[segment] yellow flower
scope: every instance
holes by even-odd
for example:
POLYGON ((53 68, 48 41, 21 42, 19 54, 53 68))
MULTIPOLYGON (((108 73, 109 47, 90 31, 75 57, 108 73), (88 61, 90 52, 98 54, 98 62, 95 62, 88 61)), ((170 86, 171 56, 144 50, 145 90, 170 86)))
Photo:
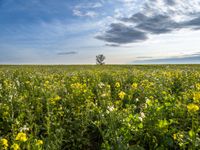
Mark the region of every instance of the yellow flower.
POLYGON ((45 84, 49 84, 49 83, 48 79, 46 82, 45 80, 45 84))
POLYGON ((199 92, 195 92, 194 94, 193 92, 193 98, 194 102, 197 102, 198 103, 200 99, 200 93, 199 92))
POLYGON ((196 86, 197 90, 200 90, 200 83, 197 83, 196 86))
POLYGON ((125 92, 121 91, 118 95, 120 99, 124 99, 124 98, 126 94, 125 92))
POLYGON ((115 85, 116 88, 119 88, 120 87, 120 83, 118 82, 116 82, 115 85))
POLYGON ((173 134, 173 139, 176 140, 177 138, 177 134, 173 134))
POLYGON ((61 97, 57 95, 53 98, 50 98, 49 100, 51 104, 57 104, 55 103, 61 99, 61 97))
POLYGON ((199 110, 199 106, 195 104, 191 103, 187 105, 187 108, 189 112, 195 112, 199 110))
POLYGON ((2 145, 6 150, 8 146, 8 140, 4 138, 0 140, 2 145))
POLYGON ((87 91, 87 86, 84 82, 84 84, 78 83, 73 83, 75 84, 71 84, 71 87, 74 93, 79 94, 83 92, 86 93, 87 91))
POLYGON ((44 87, 49 88, 49 81, 47 80, 46 82, 45 80, 44 87))
POLYGON ((137 83, 133 83, 132 86, 133 89, 135 89, 139 86, 138 85, 137 83))
POLYGON ((158 125, 159 128, 166 128, 169 124, 167 120, 165 119, 163 120, 159 120, 158 125))
POLYGON ((56 101, 60 100, 62 98, 60 96, 56 95, 54 99, 56 101))
POLYGON ((182 141, 183 137, 184 139, 184 134, 182 132, 178 132, 178 133, 173 134, 173 139, 178 141, 182 141))
POLYGON ((14 143, 11 147, 11 149, 16 150, 20 150, 20 148, 18 144, 14 143))
POLYGON ((3 118, 5 118, 9 117, 9 112, 5 111, 4 113, 3 111, 3 118))
POLYGON ((43 141, 41 140, 37 140, 36 143, 36 145, 40 146, 38 145, 43 145, 43 141))
POLYGON ((19 133, 18 133, 15 139, 15 140, 25 142, 27 141, 27 137, 25 133, 21 132, 19 133))

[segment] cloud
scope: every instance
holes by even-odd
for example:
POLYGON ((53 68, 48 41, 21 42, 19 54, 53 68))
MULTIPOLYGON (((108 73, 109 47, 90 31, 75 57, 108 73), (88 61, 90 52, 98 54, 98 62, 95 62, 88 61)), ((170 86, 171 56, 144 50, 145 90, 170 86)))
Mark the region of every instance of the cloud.
POLYGON ((200 16, 197 17, 188 21, 183 22, 182 25, 185 27, 196 29, 199 29, 200 27, 200 16))
POLYGON ((114 47, 120 47, 120 45, 118 44, 107 44, 109 43, 105 44, 105 46, 114 47))
POLYGON ((68 52, 58 52, 57 55, 73 55, 78 53, 75 51, 70 51, 68 52))
POLYGON ((167 5, 171 5, 172 6, 176 4, 175 0, 164 0, 165 4, 167 5))
POLYGON ((76 16, 83 17, 90 17, 92 18, 98 16, 98 12, 97 14, 95 10, 94 12, 94 10, 103 6, 102 3, 98 2, 96 3, 83 3, 75 6, 73 10, 73 14, 76 16))
MULTIPOLYGON (((141 10, 127 17, 122 17, 113 23, 110 24, 108 29, 96 36, 96 38, 112 44, 116 44, 120 45, 122 44, 133 43, 146 40, 153 35, 157 35, 162 34, 171 33, 181 29, 185 29, 200 30, 200 3, 195 0, 185 1, 187 0, 161 0, 157 1, 153 0, 149 0, 144 4, 141 10)), ((133 0, 128 0, 124 3, 133 3, 133 0)), ((120 16, 116 13, 120 13, 117 10, 115 15, 120 16)))
POLYGON ((142 59, 147 59, 152 58, 154 57, 144 56, 140 56, 135 58, 142 59))
POLYGON ((154 58, 150 57, 151 59, 145 59, 148 58, 149 57, 143 57, 145 58, 142 58, 146 60, 139 60, 133 61, 133 63, 140 64, 198 64, 200 63, 199 59, 200 61, 200 53, 193 53, 195 54, 191 54, 179 56, 164 58, 154 58))
POLYGON ((97 16, 98 14, 97 13, 93 11, 89 11, 83 12, 79 10, 75 9, 74 8, 73 13, 75 16, 84 17, 92 17, 90 18, 97 16))
POLYGON ((121 19, 124 20, 126 22, 130 22, 134 23, 137 22, 137 26, 136 24, 135 28, 138 29, 148 32, 146 33, 157 34, 168 33, 174 30, 179 28, 180 26, 177 22, 173 21, 169 16, 160 14, 152 16, 149 16, 149 17, 143 14, 139 13, 135 14, 131 17, 129 18, 125 18, 121 19))
POLYGON ((103 6, 102 3, 98 2, 94 3, 83 3, 75 6, 76 9, 90 9, 99 8, 103 6))
POLYGON ((125 25, 126 24, 118 23, 114 23, 110 25, 110 29, 106 31, 106 33, 102 35, 97 35, 96 38, 102 40, 106 41, 110 43, 115 43, 120 44, 136 42, 146 40, 147 38, 146 34, 143 32, 133 28, 133 27, 125 25))

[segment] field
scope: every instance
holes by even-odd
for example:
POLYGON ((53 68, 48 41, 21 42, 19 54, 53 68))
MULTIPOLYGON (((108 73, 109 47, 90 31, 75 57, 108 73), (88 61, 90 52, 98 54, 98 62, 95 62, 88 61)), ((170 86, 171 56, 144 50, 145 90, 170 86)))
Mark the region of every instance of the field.
POLYGON ((96 150, 100 149, 111 150, 143 150, 192 149, 190 150, 200 149, 200 78, 200 65, 142 65, 134 66, 128 65, 114 66, 110 65, 96 66, 31 66, 6 66, 0 66, 0 150, 12 149, 15 150, 77 150, 96 150))

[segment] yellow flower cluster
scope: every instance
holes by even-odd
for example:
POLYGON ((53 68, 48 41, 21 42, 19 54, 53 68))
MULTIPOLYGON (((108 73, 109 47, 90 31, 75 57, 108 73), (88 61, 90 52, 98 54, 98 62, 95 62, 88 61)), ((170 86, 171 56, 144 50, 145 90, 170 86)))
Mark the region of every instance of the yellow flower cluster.
POLYGON ((137 90, 138 84, 137 83, 133 83, 131 87, 135 90, 136 88, 137 90))
POLYGON ((184 134, 182 132, 178 132, 178 133, 173 134, 173 139, 178 141, 182 141, 183 137, 184 139, 184 134))
POLYGON ((71 88, 75 91, 79 93, 80 92, 85 92, 83 93, 87 92, 87 88, 86 90, 87 86, 86 84, 77 83, 73 83, 75 84, 71 84, 71 88))
POLYGON ((197 90, 200 90, 200 83, 197 83, 196 86, 197 90))
POLYGON ((199 110, 199 106, 195 104, 191 103, 187 105, 187 107, 188 111, 192 113, 198 111, 199 110))
POLYGON ((18 144, 14 143, 11 147, 12 150, 20 150, 20 146, 18 144))
POLYGON ((165 118, 164 120, 159 120, 158 125, 159 128, 163 128, 167 127, 169 123, 168 122, 165 118))
POLYGON ((0 140, 1 144, 5 150, 6 148, 7 150, 8 144, 8 140, 4 138, 0 140))
POLYGON ((56 104, 56 102, 58 102, 61 98, 61 97, 57 95, 54 97, 49 99, 49 102, 52 104, 56 104))
POLYGON ((120 87, 120 83, 118 82, 116 82, 115 85, 116 88, 119 88, 120 87))
POLYGON ((120 99, 124 99, 124 98, 126 94, 125 92, 121 91, 118 95, 120 99))
POLYGON ((193 99, 195 102, 199 102, 200 100, 200 93, 199 92, 195 92, 193 95, 193 99))
POLYGON ((41 140, 37 140, 36 143, 37 146, 43 145, 43 141, 41 140))
POLYGON ((23 142, 26 142, 28 139, 25 133, 21 132, 19 133, 18 133, 15 139, 15 140, 23 142))

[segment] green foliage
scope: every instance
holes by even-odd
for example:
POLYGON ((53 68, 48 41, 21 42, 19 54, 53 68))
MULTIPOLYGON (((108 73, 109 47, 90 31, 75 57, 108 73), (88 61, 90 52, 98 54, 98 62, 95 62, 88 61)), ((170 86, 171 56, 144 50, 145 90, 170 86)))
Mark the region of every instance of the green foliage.
POLYGON ((142 150, 147 149, 151 150, 184 149, 200 149, 200 123, 199 119, 200 91, 200 65, 171 65, 127 66, 129 65, 117 66, 100 65, 98 66, 0 66, 0 149, 45 150, 75 150, 79 149, 86 150, 97 150, 101 149, 110 150, 142 150))

